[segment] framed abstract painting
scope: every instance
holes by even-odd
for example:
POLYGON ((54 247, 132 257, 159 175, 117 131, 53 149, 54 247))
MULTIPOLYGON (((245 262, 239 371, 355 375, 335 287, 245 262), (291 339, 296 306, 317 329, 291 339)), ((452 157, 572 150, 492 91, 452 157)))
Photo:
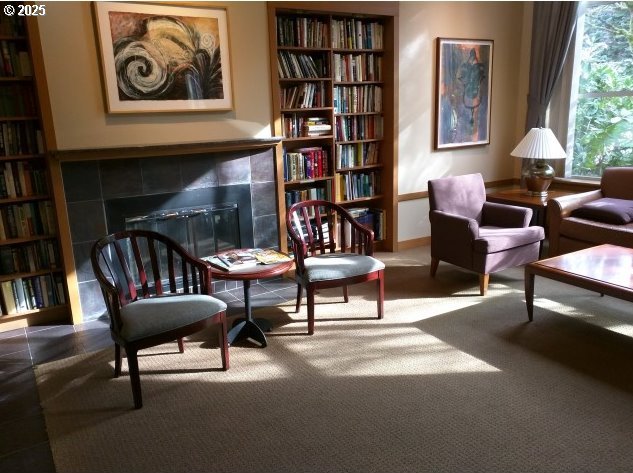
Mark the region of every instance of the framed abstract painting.
POLYGON ((445 149, 472 146, 486 145, 490 143, 491 104, 493 54, 493 40, 480 40, 437 38, 436 85, 436 98, 435 149, 445 149))
POLYGON ((225 9, 114 2, 93 2, 102 70, 107 113, 214 111, 232 110, 231 72, 229 52, 227 13, 225 9))

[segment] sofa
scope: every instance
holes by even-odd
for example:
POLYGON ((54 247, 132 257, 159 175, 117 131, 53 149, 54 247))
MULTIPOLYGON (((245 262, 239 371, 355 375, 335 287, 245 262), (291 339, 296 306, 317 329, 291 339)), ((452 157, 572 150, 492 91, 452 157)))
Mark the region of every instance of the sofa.
POLYGON ((613 167, 605 169, 601 180, 600 189, 554 198, 548 201, 549 237, 549 255, 554 256, 606 243, 633 248, 633 167, 613 167))

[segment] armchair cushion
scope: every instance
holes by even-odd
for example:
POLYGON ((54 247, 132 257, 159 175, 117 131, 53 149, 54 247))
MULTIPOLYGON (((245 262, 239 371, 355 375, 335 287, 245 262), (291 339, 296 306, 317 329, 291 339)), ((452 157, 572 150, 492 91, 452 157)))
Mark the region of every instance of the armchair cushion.
POLYGON ((128 342, 170 331, 205 319, 218 312, 226 310, 226 304, 222 301, 208 295, 200 294, 172 294, 137 300, 122 307, 120 311, 122 326, 120 336, 128 342))
POLYGON ((350 278, 358 276, 383 269, 385 267, 384 263, 370 256, 361 255, 352 253, 328 253, 307 258, 304 261, 304 272, 302 277, 305 282, 310 282, 350 278))
POLYGON ((473 248, 475 252, 486 254, 499 252, 539 242, 545 238, 543 227, 537 226, 514 228, 483 226, 479 228, 479 237, 473 243, 473 248))
POLYGON ((633 200, 610 198, 602 198, 585 204, 571 212, 571 216, 593 220, 610 224, 621 225, 630 223, 633 219, 633 200))

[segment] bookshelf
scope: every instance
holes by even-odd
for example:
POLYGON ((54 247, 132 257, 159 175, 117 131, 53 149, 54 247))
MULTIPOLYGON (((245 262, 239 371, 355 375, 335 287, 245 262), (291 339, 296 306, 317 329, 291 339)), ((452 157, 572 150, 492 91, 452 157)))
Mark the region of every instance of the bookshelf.
POLYGON ((63 321, 68 316, 68 297, 58 235, 58 228, 49 170, 34 67, 33 66, 29 26, 23 17, 3 15, 0 19, 0 310, 0 332, 25 326, 63 321))
POLYGON ((377 250, 394 251, 396 243, 396 173, 394 40, 395 16, 384 14, 370 14, 298 9, 274 2, 268 5, 271 59, 271 74, 273 113, 273 132, 283 138, 283 159, 277 164, 283 167, 285 201, 280 206, 282 214, 296 201, 310 199, 326 199, 341 204, 374 230, 377 250))

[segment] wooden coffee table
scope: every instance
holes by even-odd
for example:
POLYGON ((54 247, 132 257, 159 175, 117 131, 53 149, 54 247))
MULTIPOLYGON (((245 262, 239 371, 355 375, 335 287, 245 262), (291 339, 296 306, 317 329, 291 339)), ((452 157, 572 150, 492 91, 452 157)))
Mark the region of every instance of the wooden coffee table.
POLYGON ((231 344, 240 339, 245 339, 263 348, 267 345, 267 340, 264 331, 270 331, 271 325, 266 319, 256 319, 252 317, 252 309, 250 293, 251 281, 269 278, 281 275, 288 271, 294 264, 294 259, 289 261, 273 264, 261 264, 231 271, 226 271, 210 266, 213 278, 226 280, 241 281, 243 285, 245 312, 245 317, 236 320, 232 328, 228 334, 228 342, 231 344))
POLYGON ((534 279, 536 275, 624 300, 633 302, 633 249, 606 244, 530 263, 525 266, 525 295, 529 321, 533 320, 534 279))

